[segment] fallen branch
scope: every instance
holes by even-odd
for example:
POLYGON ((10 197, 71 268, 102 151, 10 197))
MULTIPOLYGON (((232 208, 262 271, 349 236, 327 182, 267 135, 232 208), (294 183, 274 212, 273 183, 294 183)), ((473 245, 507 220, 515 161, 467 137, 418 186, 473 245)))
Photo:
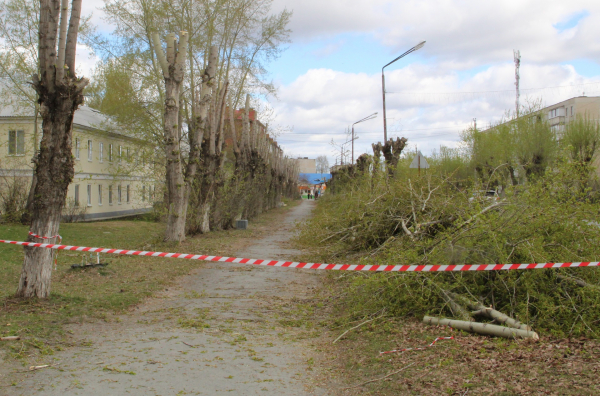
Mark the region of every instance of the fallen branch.
POLYGON ((568 280, 573 282, 582 287, 587 287, 599 289, 599 286, 591 284, 588 283, 578 278, 573 277, 569 276, 565 276, 557 273, 556 277, 562 280, 568 280))
POLYGON ((383 377, 367 381, 350 387, 344 388, 344 390, 359 387, 367 384, 385 379, 402 371, 414 365, 416 363, 411 363, 411 364, 389 374, 383 377))
POLYGON ((482 303, 475 303, 462 296, 451 292, 446 292, 454 299, 459 300, 463 303, 470 309, 475 310, 471 314, 475 316, 480 315, 494 320, 499 323, 507 326, 512 328, 530 331, 532 330, 531 327, 500 312, 489 307, 485 307, 482 303))
POLYGON ((449 304, 452 311, 454 315, 460 316, 463 320, 468 321, 470 320, 470 315, 463 306, 456 302, 454 293, 448 292, 440 288, 443 297, 447 302, 449 304))
POLYGON ((530 338, 534 340, 539 340, 539 335, 532 331, 511 328, 490 324, 475 322, 469 322, 457 320, 444 319, 435 317, 425 316, 422 321, 426 324, 448 326, 457 329, 473 333, 514 339, 515 338, 530 338))
POLYGON ((4 337, 0 337, 0 341, 9 341, 20 340, 20 336, 8 336, 4 337))
POLYGON ((356 328, 360 327, 365 324, 373 321, 380 318, 384 315, 385 312, 384 311, 381 315, 375 318, 373 318, 361 323, 358 325, 351 328, 347 330, 343 333, 335 340, 333 341, 333 345, 334 344, 338 341, 345 335, 352 330, 356 329, 356 328))

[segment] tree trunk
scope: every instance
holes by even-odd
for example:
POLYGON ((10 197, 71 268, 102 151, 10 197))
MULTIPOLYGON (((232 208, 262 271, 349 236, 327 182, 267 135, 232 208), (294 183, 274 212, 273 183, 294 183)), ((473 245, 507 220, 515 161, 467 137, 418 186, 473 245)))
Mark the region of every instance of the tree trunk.
POLYGON ((447 326, 457 329, 479 334, 508 338, 531 338, 535 340, 539 340, 539 335, 532 331, 523 330, 484 323, 462 321, 458 320, 443 319, 434 317, 425 316, 423 319, 424 324, 447 326))
MULTIPOLYGON (((73 0, 69 31, 66 40, 61 40, 58 52, 56 48, 61 4, 56 0, 40 0, 39 44, 38 48, 39 74, 33 75, 33 86, 37 93, 42 121, 42 138, 34 172, 35 183, 32 207, 32 218, 30 232, 39 236, 52 237, 58 235, 62 209, 64 205, 67 192, 74 175, 74 159, 72 153, 72 126, 74 113, 83 100, 83 90, 88 82, 87 78, 76 79, 74 66, 81 5, 81 0, 73 0), (57 62, 57 54, 66 53, 64 64, 57 62)), ((44 298, 49 296, 51 287, 52 249, 24 247, 25 255, 17 296, 27 298, 37 297, 44 298)), ((29 234, 27 241, 55 243, 55 238, 41 240, 29 234)))
POLYGON ((169 200, 167 224, 165 235, 165 241, 173 241, 180 242, 185 239, 185 230, 186 208, 184 197, 184 183, 182 169, 178 127, 179 115, 179 98, 181 82, 177 82, 172 78, 165 78, 165 101, 164 124, 164 137, 166 158, 167 186, 169 194, 169 200))
POLYGON ((152 35, 153 47, 162 70, 165 84, 164 137, 166 164, 166 185, 168 193, 168 215, 164 241, 182 242, 185 238, 186 205, 185 198, 185 189, 181 158, 181 154, 179 134, 179 107, 181 86, 184 76, 188 38, 187 32, 181 31, 178 46, 175 34, 171 33, 167 35, 167 53, 165 57, 157 32, 152 35))

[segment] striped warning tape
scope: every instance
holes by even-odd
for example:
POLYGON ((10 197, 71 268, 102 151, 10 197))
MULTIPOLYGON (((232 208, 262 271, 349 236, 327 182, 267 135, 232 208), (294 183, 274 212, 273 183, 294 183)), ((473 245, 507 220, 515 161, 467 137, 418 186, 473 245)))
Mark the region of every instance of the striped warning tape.
POLYGON ((401 349, 382 352, 379 353, 380 356, 386 354, 416 350, 423 350, 430 347, 433 347, 438 340, 451 340, 455 338, 451 336, 452 337, 439 337, 435 339, 432 343, 424 347, 408 348, 401 349))
POLYGON ((61 239, 62 241, 62 237, 61 236, 57 234, 58 235, 48 237, 44 236, 42 236, 35 234, 30 231, 29 234, 29 235, 39 239, 49 239, 58 238, 60 243, 61 239))
POLYGON ((588 267, 595 267, 600 266, 600 262, 575 262, 553 263, 509 264, 473 264, 451 265, 358 265, 314 263, 269 260, 189 254, 115 249, 75 246, 17 241, 0 240, 1 243, 61 250, 140 256, 161 257, 236 263, 267 266, 327 270, 358 271, 409 272, 439 272, 462 271, 489 271, 557 268, 588 267))

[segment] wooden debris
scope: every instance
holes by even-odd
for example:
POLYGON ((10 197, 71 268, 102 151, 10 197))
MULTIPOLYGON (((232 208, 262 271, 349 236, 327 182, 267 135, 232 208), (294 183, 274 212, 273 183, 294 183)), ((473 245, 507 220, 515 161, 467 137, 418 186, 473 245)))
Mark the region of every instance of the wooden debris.
POLYGON ((0 341, 11 341, 20 340, 20 336, 8 336, 4 337, 0 337, 0 341))
POLYGON ((37 370, 45 368, 50 367, 50 365, 42 365, 38 366, 30 366, 29 369, 31 371, 37 370))
POLYGON ((464 304, 470 309, 475 310, 470 314, 475 316, 479 315, 484 316, 506 326, 517 329, 532 331, 531 327, 500 312, 489 307, 485 307, 483 304, 470 301, 464 297, 454 293, 450 292, 445 292, 455 300, 457 300, 464 304))
POLYGON ((425 316, 422 321, 426 324, 448 326, 457 329, 473 333, 514 339, 515 338, 530 338, 534 340, 539 340, 539 336, 536 332, 483 323, 454 320, 425 316))

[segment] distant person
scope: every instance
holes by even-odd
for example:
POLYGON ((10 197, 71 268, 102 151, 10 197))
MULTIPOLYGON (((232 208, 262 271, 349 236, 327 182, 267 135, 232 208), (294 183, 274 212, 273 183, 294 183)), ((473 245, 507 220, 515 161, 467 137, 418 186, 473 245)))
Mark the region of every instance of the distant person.
POLYGON ((317 189, 315 192, 315 200, 318 199, 319 195, 319 191, 317 189))

